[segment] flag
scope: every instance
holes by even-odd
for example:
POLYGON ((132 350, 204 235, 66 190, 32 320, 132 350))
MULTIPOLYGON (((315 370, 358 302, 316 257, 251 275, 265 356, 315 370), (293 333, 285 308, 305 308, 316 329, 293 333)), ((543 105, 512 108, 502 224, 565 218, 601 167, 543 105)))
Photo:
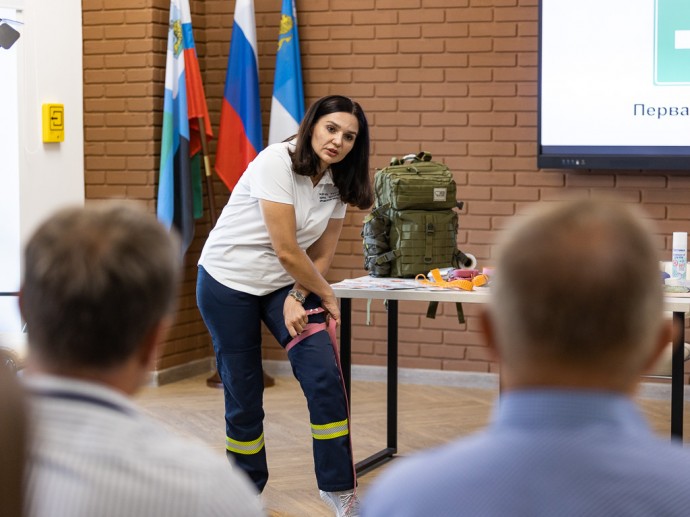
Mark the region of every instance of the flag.
POLYGON ((168 228, 176 227, 181 235, 184 252, 192 242, 194 231, 194 219, 202 215, 200 161, 196 156, 201 150, 200 130, 198 118, 204 117, 204 131, 210 139, 213 135, 209 120, 206 102, 193 38, 189 5, 188 0, 171 0, 166 65, 165 86, 157 210, 158 219, 168 228))
POLYGON ((297 24, 296 10, 294 0, 283 0, 277 50, 274 87, 271 110, 268 143, 270 144, 282 141, 296 133, 305 112, 300 52, 297 24))
POLYGON ((231 191, 248 165, 263 147, 262 142, 261 112, 259 98, 258 63, 257 57, 256 30, 253 0, 236 0, 234 19, 222 106, 215 167, 217 173, 231 191))

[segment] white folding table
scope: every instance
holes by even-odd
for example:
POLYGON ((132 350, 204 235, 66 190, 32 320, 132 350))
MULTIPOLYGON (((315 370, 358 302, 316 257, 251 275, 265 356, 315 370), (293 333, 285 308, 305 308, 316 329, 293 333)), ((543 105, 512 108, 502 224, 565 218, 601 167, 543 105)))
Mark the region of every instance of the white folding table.
MULTIPOLYGON (((386 446, 378 452, 356 463, 357 473, 364 473, 387 461, 397 453, 397 436, 398 350, 398 301, 447 302, 467 304, 485 304, 489 302, 491 292, 487 289, 465 291, 454 289, 431 289, 421 286, 414 288, 404 288, 414 284, 412 280, 361 277, 336 283, 332 285, 336 297, 340 298, 342 321, 340 331, 340 356, 348 398, 350 398, 352 325, 351 303, 352 299, 387 300, 387 429, 386 446)), ((673 438, 682 440, 683 432, 684 374, 685 315, 690 311, 690 297, 674 296, 665 297, 665 309, 673 313, 674 335, 674 350, 672 358, 671 393, 671 434, 673 438)))

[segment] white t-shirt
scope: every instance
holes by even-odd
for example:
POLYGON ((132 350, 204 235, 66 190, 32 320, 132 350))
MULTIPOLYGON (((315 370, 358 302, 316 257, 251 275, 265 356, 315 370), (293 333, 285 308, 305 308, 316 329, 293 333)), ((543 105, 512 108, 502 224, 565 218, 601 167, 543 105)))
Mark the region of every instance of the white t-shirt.
POLYGON ((340 219, 344 218, 347 206, 340 199, 340 192, 333 182, 331 170, 327 170, 315 188, 310 177, 298 175, 293 172, 288 149, 294 150, 294 142, 282 142, 267 147, 251 162, 237 184, 215 227, 210 234, 198 262, 216 280, 227 287, 254 295, 262 296, 295 282, 280 263, 274 250, 259 207, 259 199, 294 205, 297 243, 305 250, 323 234, 330 218, 340 219))

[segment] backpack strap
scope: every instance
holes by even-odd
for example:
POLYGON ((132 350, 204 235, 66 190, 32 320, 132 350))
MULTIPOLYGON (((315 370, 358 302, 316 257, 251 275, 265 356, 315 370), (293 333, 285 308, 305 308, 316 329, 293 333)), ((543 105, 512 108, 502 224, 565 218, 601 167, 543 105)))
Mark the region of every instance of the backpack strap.
POLYGON ((398 249, 392 250, 382 254, 376 256, 374 263, 379 266, 391 261, 397 258, 401 255, 401 251, 398 249))
POLYGON ((435 226, 433 222, 433 215, 427 212, 425 215, 425 234, 424 261, 425 264, 431 264, 433 261, 433 240, 435 232, 435 226))
MULTIPOLYGON (((430 301, 427 310, 426 317, 431 319, 435 319, 439 303, 440 302, 434 301, 430 301)), ((465 320, 463 308, 461 302, 457 302, 455 303, 458 321, 459 324, 464 324, 466 320, 465 320)))
POLYGON ((454 251, 453 256, 451 260, 453 266, 458 269, 466 268, 470 268, 472 266, 473 260, 467 255, 458 249, 454 251))

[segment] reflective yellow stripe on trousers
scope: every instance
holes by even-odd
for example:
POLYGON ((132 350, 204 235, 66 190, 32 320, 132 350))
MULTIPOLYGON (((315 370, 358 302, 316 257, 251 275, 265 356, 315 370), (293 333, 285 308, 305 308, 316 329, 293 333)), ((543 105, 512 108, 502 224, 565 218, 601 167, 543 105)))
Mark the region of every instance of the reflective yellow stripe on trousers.
POLYGON ((264 446, 264 434, 262 433, 259 438, 251 441, 240 441, 227 437, 226 438, 226 450, 239 454, 249 455, 258 453, 264 446))
POLYGON ((313 438, 319 440, 325 440, 347 435, 348 433, 348 420, 346 419, 341 421, 318 425, 316 424, 311 424, 312 434, 313 438))

